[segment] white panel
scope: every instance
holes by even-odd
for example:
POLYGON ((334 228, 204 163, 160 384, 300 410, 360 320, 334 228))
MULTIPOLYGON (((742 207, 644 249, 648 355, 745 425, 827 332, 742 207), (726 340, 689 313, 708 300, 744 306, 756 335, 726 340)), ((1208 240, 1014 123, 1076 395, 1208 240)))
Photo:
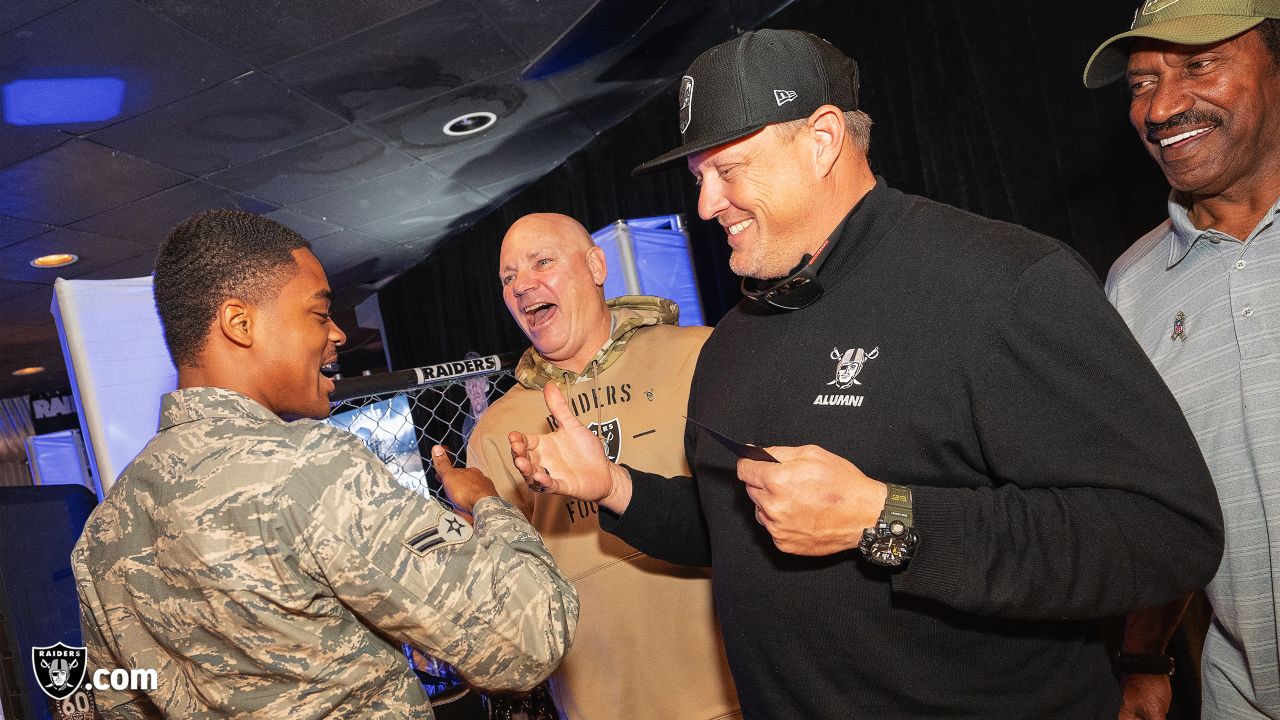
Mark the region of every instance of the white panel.
POLYGON ((52 311, 56 321, 81 423, 88 436, 88 452, 93 471, 100 484, 99 497, 104 496, 120 473, 157 431, 161 396, 177 388, 177 373, 164 343, 162 327, 155 309, 151 277, 116 280, 56 280, 52 311))
POLYGON ((81 484, 92 488, 85 456, 85 450, 79 431, 72 429, 38 435, 33 435, 26 438, 27 455, 34 483, 38 485, 69 484, 81 484))

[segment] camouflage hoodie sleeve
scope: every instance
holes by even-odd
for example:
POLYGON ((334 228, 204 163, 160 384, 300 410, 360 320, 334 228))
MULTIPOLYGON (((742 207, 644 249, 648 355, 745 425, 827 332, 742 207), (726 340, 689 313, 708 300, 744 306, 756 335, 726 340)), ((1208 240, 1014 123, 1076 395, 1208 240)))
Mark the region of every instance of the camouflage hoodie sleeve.
POLYGON ((578 615, 577 591, 561 573, 535 531, 515 509, 500 499, 490 498, 475 504, 475 528, 436 502, 401 487, 371 452, 354 436, 321 424, 307 434, 285 491, 303 543, 309 549, 326 582, 349 608, 380 632, 421 649, 455 666, 472 683, 491 690, 528 690, 554 671, 570 644, 578 615))

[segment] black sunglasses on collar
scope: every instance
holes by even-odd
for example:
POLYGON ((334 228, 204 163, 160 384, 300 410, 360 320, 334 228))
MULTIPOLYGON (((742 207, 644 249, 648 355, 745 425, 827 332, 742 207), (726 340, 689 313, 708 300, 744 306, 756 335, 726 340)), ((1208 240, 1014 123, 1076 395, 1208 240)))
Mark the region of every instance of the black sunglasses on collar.
POLYGON ((816 302, 823 293, 823 288, 817 277, 818 271, 825 257, 823 252, 829 241, 829 237, 818 249, 815 254, 805 254, 798 265, 786 277, 764 281, 746 277, 741 280, 741 291, 743 295, 758 303, 780 309, 790 311, 802 309, 816 302))

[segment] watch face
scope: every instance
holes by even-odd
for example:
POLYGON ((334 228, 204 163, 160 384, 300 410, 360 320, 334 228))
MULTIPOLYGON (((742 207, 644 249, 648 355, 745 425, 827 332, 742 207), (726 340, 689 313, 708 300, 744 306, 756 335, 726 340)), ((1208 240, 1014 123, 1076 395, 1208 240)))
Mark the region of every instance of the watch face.
POLYGON ((917 538, 914 532, 904 527, 898 528, 898 532, 886 525, 880 525, 873 529, 869 528, 864 533, 860 548, 865 557, 874 564, 891 567, 898 567, 909 559, 916 546, 917 538))

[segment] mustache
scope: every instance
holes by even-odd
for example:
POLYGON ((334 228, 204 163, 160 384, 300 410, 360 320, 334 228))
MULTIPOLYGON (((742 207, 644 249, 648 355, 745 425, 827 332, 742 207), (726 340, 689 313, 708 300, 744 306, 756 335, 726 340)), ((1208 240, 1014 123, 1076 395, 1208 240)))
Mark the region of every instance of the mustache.
POLYGON ((1159 141, 1156 135, 1164 131, 1208 123, 1216 127, 1222 125, 1224 121, 1221 115, 1213 112, 1192 109, 1173 116, 1161 123, 1145 123, 1147 140, 1155 145, 1159 141))

